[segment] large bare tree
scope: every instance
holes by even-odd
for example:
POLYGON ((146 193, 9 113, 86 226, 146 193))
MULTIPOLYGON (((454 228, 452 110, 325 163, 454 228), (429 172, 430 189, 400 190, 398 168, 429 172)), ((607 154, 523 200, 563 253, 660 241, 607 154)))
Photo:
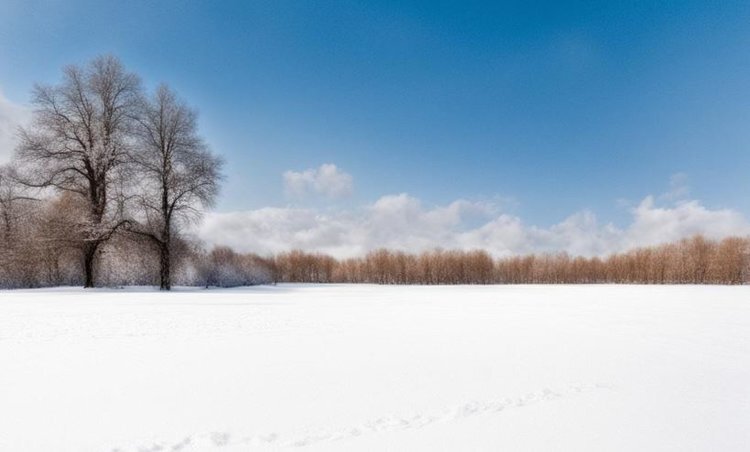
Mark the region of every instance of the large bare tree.
POLYGON ((140 178, 140 185, 136 196, 141 209, 141 220, 133 223, 132 230, 151 239, 158 249, 160 258, 160 290, 171 290, 172 248, 180 227, 200 217, 201 209, 212 205, 218 192, 221 175, 222 160, 211 152, 198 134, 197 129, 196 113, 179 99, 171 89, 162 84, 156 91, 154 95, 144 101, 139 115, 137 129, 138 143, 137 150, 132 154, 136 172, 140 178))
POLYGON ((118 59, 112 56, 100 56, 85 66, 69 66, 64 69, 62 81, 56 85, 37 85, 34 89, 32 101, 35 109, 31 126, 21 130, 17 156, 23 170, 20 180, 28 186, 53 189, 72 193, 85 199, 89 214, 76 225, 83 257, 84 287, 93 287, 97 251, 124 223, 120 206, 115 200, 120 172, 129 160, 130 142, 141 91, 139 78, 126 70, 118 59))

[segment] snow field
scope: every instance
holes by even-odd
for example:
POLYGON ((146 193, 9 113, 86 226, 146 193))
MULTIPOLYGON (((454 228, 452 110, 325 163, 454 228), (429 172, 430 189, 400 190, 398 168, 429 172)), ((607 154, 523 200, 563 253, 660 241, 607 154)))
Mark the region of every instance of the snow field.
POLYGON ((750 287, 658 286, 488 286, 408 287, 356 285, 283 285, 275 287, 157 292, 142 289, 96 290, 62 289, 0 292, 0 451, 134 451, 371 450, 623 450, 747 450, 750 439, 750 287))

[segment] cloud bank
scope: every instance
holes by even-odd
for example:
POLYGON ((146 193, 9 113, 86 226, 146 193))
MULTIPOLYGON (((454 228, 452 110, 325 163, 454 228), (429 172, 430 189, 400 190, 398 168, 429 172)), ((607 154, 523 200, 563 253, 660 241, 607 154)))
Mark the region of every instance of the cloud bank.
POLYGON ((298 198, 302 198, 311 195, 321 195, 328 198, 339 198, 347 196, 351 194, 353 190, 353 180, 351 175, 342 171, 334 164, 324 164, 317 168, 308 169, 300 172, 289 170, 283 174, 284 185, 287 196, 298 198))
POLYGON ((497 257, 540 252, 567 252, 573 255, 598 256, 633 248, 674 241, 700 233, 710 238, 750 234, 750 223, 738 212, 725 209, 711 210, 695 200, 672 202, 662 206, 657 205, 654 196, 647 197, 630 210, 631 220, 627 227, 619 228, 610 223, 602 224, 591 211, 578 212, 549 227, 528 226, 517 216, 498 212, 498 206, 459 199, 447 205, 426 207, 419 199, 405 194, 384 196, 373 203, 354 210, 325 211, 307 208, 287 208, 269 207, 256 210, 209 214, 198 231, 198 236, 209 244, 230 246, 241 251, 268 254, 297 249, 327 253, 340 258, 357 256, 381 247, 414 252, 440 247, 448 249, 484 249, 497 257))

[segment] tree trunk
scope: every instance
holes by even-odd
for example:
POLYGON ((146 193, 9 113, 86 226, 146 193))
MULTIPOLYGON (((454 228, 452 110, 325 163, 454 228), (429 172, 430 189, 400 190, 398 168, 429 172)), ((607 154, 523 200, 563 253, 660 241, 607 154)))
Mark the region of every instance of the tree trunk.
POLYGON ((84 288, 94 288, 94 263, 96 252, 98 247, 98 243, 85 242, 83 250, 83 259, 84 281, 84 288))
POLYGON ((169 242, 161 242, 160 245, 160 290, 171 290, 171 265, 170 246, 169 242))

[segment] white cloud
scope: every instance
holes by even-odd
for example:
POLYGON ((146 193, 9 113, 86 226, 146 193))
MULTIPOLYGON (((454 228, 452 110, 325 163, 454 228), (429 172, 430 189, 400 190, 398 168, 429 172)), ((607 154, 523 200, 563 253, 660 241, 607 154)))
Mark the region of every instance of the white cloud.
POLYGON ((736 234, 742 235, 750 233, 748 222, 740 213, 728 209, 710 210, 695 200, 679 202, 671 207, 656 207, 653 197, 648 196, 633 211, 634 221, 625 233, 623 247, 650 245, 677 240, 700 233, 710 238, 720 238, 736 234))
POLYGON ((14 103, 7 99, 0 89, 0 165, 10 160, 16 145, 16 133, 18 126, 24 124, 29 118, 29 111, 24 107, 14 103))
POLYGON ((498 257, 536 252, 567 252, 573 255, 603 255, 636 247, 674 241, 700 233, 712 238, 750 234, 750 224, 740 213, 729 210, 710 210, 697 201, 685 201, 657 207, 653 197, 648 197, 631 210, 632 218, 628 227, 619 228, 611 224, 601 224, 594 213, 587 211, 575 213, 549 228, 527 225, 517 216, 501 213, 494 204, 459 200, 447 205, 426 207, 418 199, 406 194, 384 196, 361 209, 323 212, 315 209, 269 208, 248 211, 209 214, 198 235, 210 244, 228 245, 238 250, 269 254, 297 248, 328 253, 337 257, 355 256, 383 247, 414 252, 435 248, 484 249, 498 257))
POLYGON ((339 198, 350 195, 353 189, 353 180, 351 175, 341 170, 334 164, 324 164, 317 168, 312 168, 299 172, 290 170, 285 172, 283 176, 285 191, 289 197, 304 197, 311 194, 316 194, 331 198, 339 198))

